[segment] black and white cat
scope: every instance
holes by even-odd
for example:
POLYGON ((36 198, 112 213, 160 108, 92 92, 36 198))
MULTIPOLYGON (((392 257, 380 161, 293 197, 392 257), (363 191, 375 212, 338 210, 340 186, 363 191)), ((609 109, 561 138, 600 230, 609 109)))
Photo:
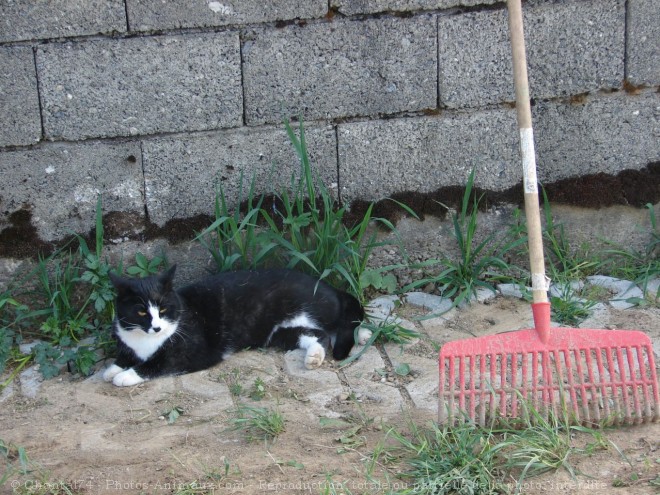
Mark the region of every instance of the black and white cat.
MULTIPOLYGON (((354 331, 364 317, 363 308, 353 296, 335 289, 322 281, 295 271, 286 269, 228 272, 212 276, 177 290, 173 288, 174 266, 168 271, 142 279, 123 278, 111 273, 111 279, 117 291, 116 316, 113 327, 117 343, 117 359, 104 371, 103 378, 119 386, 132 386, 157 376, 188 373, 208 368, 220 362, 232 353, 250 347, 275 347, 287 350, 300 348, 305 350, 304 366, 309 369, 320 367, 330 347, 334 358, 340 360, 347 357, 355 342, 354 331)), ((372 332, 360 328, 357 341, 364 345, 372 332)))

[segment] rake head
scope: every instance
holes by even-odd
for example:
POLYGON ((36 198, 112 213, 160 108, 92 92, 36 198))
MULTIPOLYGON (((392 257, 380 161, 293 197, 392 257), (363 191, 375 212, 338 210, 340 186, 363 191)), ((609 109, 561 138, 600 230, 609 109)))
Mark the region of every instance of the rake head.
POLYGON ((524 414, 525 407, 530 406, 542 413, 567 411, 572 422, 592 425, 613 424, 633 424, 657 421, 660 417, 660 401, 657 376, 651 342, 648 336, 641 331, 561 328, 552 328, 543 343, 537 330, 529 329, 447 343, 442 347, 439 358, 440 383, 439 390, 439 423, 449 423, 468 420, 484 425, 500 418, 515 418, 524 414))

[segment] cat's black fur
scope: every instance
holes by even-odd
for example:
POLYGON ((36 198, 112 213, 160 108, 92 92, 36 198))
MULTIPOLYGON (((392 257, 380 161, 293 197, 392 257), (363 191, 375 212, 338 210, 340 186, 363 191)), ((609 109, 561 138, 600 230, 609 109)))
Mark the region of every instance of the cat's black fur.
MULTIPOLYGON (((117 385, 130 385, 162 375, 188 373, 211 367, 233 352, 248 348, 273 346, 286 350, 304 347, 301 342, 315 346, 315 340, 327 351, 332 347, 332 357, 340 360, 346 358, 354 344, 354 331, 364 316, 363 308, 355 298, 307 275, 287 269, 228 272, 209 277, 175 291, 172 284, 175 266, 166 272, 141 279, 124 278, 113 274, 111 279, 117 291, 115 320, 113 328, 117 343, 117 359, 103 376, 117 385), (313 338, 301 340, 301 335, 313 338)), ((323 359, 323 352, 319 361, 309 367, 320 365, 323 359)))

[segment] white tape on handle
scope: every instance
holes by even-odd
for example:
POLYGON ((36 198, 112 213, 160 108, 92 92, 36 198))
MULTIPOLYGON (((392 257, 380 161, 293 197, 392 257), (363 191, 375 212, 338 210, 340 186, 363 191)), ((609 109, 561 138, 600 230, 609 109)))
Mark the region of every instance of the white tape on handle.
POLYGON ((520 142, 523 170, 524 193, 538 193, 537 184, 537 179, 535 153, 533 130, 532 128, 524 128, 520 130, 520 142))
POLYGON ((548 291, 550 287, 550 279, 544 274, 532 273, 532 291, 548 291))

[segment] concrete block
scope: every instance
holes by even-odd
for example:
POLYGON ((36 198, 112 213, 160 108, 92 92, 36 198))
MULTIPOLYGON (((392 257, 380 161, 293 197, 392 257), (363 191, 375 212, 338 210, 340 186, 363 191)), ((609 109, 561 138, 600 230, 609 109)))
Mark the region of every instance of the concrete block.
MULTIPOLYGON (((266 128, 254 129, 244 128, 235 130, 189 136, 177 136, 147 140, 143 143, 146 197, 150 220, 160 225, 173 218, 186 218, 200 213, 213 214, 216 186, 222 186, 228 204, 233 207, 241 200, 239 184, 243 173, 243 200, 247 197, 253 175, 255 179, 255 194, 280 192, 290 188, 292 174, 299 178, 299 161, 284 129, 266 128)), ((311 162, 328 189, 336 191, 337 176, 335 134, 331 127, 305 129, 305 133, 311 162)))
POLYGON ((46 1, 24 0, 2 1, 2 14, 0 18, 0 42, 54 38, 89 35, 102 33, 125 32, 127 27, 124 4, 123 0, 52 0, 46 1))
POLYGON ((660 95, 652 89, 637 95, 630 95, 623 92, 589 97, 582 103, 540 102, 533 109, 539 179, 543 184, 567 178, 599 173, 614 174, 627 169, 640 170, 660 157, 660 142, 657 138, 659 126, 660 95))
POLYGON ((475 185, 492 190, 504 190, 519 182, 522 176, 518 166, 518 135, 515 112, 508 109, 497 109, 465 114, 444 114, 440 116, 340 124, 338 129, 341 200, 350 202, 355 199, 376 200, 388 197, 394 193, 404 191, 431 192, 448 185, 464 185, 471 170, 476 169, 475 185))
MULTIPOLYGON (((524 8, 524 18, 531 96, 537 98, 546 98, 621 87, 624 77, 625 2, 621 0, 590 0, 538 4, 524 8)), ((462 14, 458 16, 438 17, 439 54, 439 90, 441 103, 450 107, 478 107, 505 101, 514 101, 511 53, 506 9, 462 14)))
POLYGON ((169 132, 203 130, 237 126, 242 123, 242 103, 238 33, 222 33, 96 41, 45 45, 38 47, 37 64, 42 102, 44 127, 47 138, 76 140, 92 137, 127 136, 169 132))
POLYGON ((401 12, 422 10, 443 9, 461 6, 487 5, 505 1, 503 0, 331 0, 331 6, 344 15, 369 14, 384 12, 401 12))
POLYGON ((323 17, 327 12, 327 0, 284 0, 264 2, 259 0, 225 0, 221 1, 199 0, 189 0, 185 2, 164 2, 160 0, 127 0, 127 8, 131 30, 146 31, 151 30, 238 25, 300 19, 306 19, 323 17))
POLYGON ((8 226, 12 212, 22 209, 31 212, 31 220, 41 239, 49 241, 62 238, 73 233, 88 233, 94 226, 98 193, 103 195, 103 211, 121 211, 142 218, 144 214, 143 183, 139 143, 108 143, 91 142, 82 144, 56 144, 50 143, 31 149, 0 152, 0 175, 3 181, 3 187, 0 196, 0 231, 8 226))
POLYGON ((1 47, 0 52, 0 96, 0 113, 3 117, 0 123, 0 146, 19 145, 26 145, 31 144, 39 140, 41 136, 41 124, 36 73, 32 49, 28 47, 1 47))
POLYGON ((418 110, 435 107, 437 96, 436 17, 425 15, 407 19, 369 19, 362 21, 339 21, 287 27, 279 30, 265 29, 248 32, 242 49, 247 123, 254 124, 281 121, 282 111, 295 115, 302 113, 306 120, 418 110))
POLYGON ((627 34, 626 73, 627 78, 633 85, 660 85, 660 3, 656 0, 629 0, 627 4, 628 14, 627 20, 628 24, 627 34))

